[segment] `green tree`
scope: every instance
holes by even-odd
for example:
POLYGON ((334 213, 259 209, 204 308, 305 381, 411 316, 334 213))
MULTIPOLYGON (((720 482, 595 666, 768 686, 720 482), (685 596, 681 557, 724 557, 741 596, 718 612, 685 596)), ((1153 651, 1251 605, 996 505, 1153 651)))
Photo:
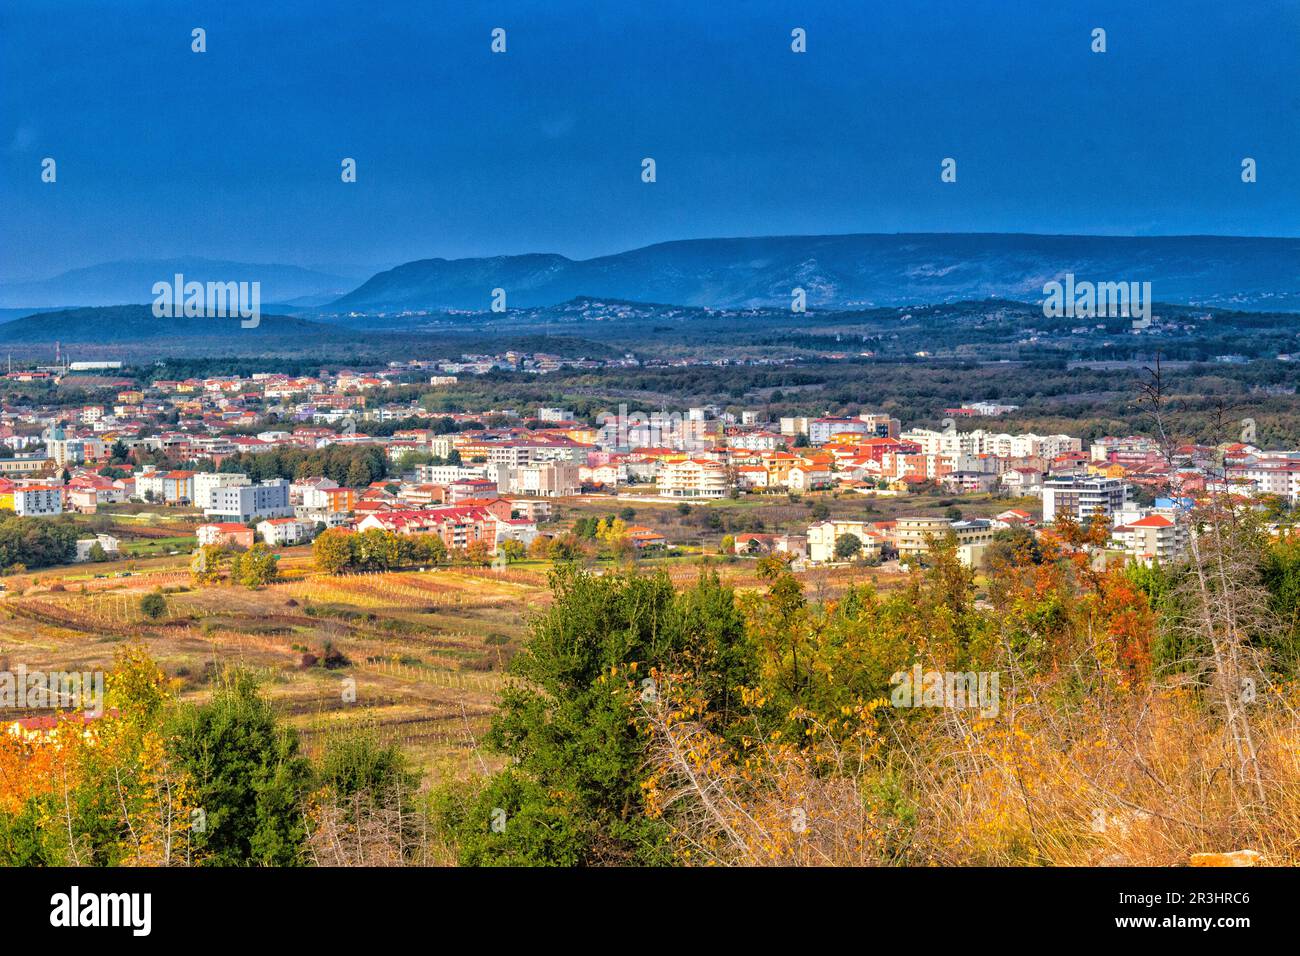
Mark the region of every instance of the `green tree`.
POLYGON ((1043 559, 1042 550, 1032 530, 1021 525, 1014 526, 996 531, 986 553, 986 562, 992 569, 1003 565, 1011 566, 1026 563, 1039 564, 1043 559))
POLYGON ((370 484, 373 479, 371 471, 363 459, 354 459, 348 467, 343 484, 349 487, 361 488, 370 484))
POLYGON ((835 557, 839 560, 851 560, 861 553, 863 545, 861 540, 857 535, 850 533, 844 533, 836 537, 834 548, 835 557))
POLYGON ((263 698, 252 675, 240 669, 223 673, 215 693, 206 703, 181 706, 169 721, 167 737, 170 750, 191 775, 196 789, 196 805, 204 809, 206 828, 194 838, 205 864, 221 866, 283 866, 300 864, 305 834, 303 800, 312 776, 309 763, 300 753, 296 732, 279 724, 270 703, 263 698))
POLYGON ((160 590, 156 590, 140 598, 140 611, 147 618, 151 620, 159 620, 167 614, 167 600, 160 590))
POLYGON ((379 571, 388 569, 391 553, 389 533, 379 528, 372 528, 354 535, 352 540, 353 552, 353 565, 360 570, 379 571))
POLYGON ((236 555, 231 562, 231 573, 232 581, 236 581, 249 589, 259 588, 275 581, 278 576, 278 564, 279 556, 266 545, 258 541, 243 555, 236 555))
POLYGON ((447 559, 447 548, 441 537, 436 534, 424 534, 416 536, 416 560, 423 564, 434 565, 444 563, 447 559))
POLYGON ((754 675, 754 658, 731 592, 710 575, 679 596, 665 575, 643 576, 632 573, 596 576, 567 564, 552 573, 553 604, 533 621, 529 642, 511 665, 517 681, 506 689, 486 742, 515 760, 515 767, 490 779, 483 793, 455 804, 464 811, 443 821, 455 831, 463 863, 654 863, 666 860, 665 825, 644 815, 641 777, 644 769, 646 739, 636 721, 648 686, 653 694, 652 672, 682 671, 705 694, 711 712, 731 714, 739 687, 754 675), (508 818, 501 833, 488 826, 493 809, 503 810, 508 818))
POLYGON ((405 755, 399 747, 382 743, 373 727, 363 727, 344 731, 328 739, 315 768, 318 784, 331 788, 338 797, 345 798, 364 793, 380 801, 396 794, 413 795, 419 782, 419 773, 411 768, 405 755))
POLYGON ((592 838, 581 815, 534 780, 514 770, 507 769, 492 776, 481 786, 457 784, 436 791, 432 803, 433 816, 444 836, 456 846, 458 861, 461 866, 577 866, 585 861, 592 838))

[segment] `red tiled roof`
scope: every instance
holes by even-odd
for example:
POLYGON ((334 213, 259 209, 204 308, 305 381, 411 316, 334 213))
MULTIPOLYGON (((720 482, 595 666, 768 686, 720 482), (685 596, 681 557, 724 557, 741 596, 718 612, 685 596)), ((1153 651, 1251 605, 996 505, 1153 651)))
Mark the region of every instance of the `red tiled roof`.
POLYGON ((1131 523, 1128 527, 1168 527, 1173 526, 1174 522, 1170 519, 1160 515, 1149 515, 1139 520, 1131 523))

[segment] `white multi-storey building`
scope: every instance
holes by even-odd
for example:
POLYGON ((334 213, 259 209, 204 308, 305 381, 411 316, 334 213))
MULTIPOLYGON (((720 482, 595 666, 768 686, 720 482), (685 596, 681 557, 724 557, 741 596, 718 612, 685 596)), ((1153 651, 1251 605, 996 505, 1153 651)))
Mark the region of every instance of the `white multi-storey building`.
POLYGON ((247 524, 251 521, 269 518, 292 517, 294 513, 289 501, 289 482, 283 479, 276 479, 255 485, 218 487, 212 490, 210 503, 204 510, 205 516, 212 520, 247 524))
POLYGON ((517 467, 498 466, 494 469, 499 493, 528 495, 535 497, 559 497, 577 494, 581 489, 581 466, 572 462, 552 461, 517 467))
POLYGON ((484 468, 467 467, 456 465, 418 465, 415 470, 417 484, 429 484, 448 485, 457 481, 471 479, 478 479, 486 477, 484 468))
POLYGON ((1043 483, 1043 523, 1050 523, 1062 515, 1081 523, 1088 523, 1094 514, 1102 514, 1109 520, 1117 513, 1123 510, 1130 498, 1130 486, 1119 478, 1093 477, 1053 478, 1043 483))
POLYGON ((57 515, 62 513, 63 490, 57 487, 34 487, 15 489, 13 493, 13 509, 16 516, 31 517, 57 515))
POLYGON ((207 507, 210 502, 212 493, 216 488, 246 486, 253 484, 251 480, 247 475, 237 473, 208 473, 201 472, 193 474, 193 484, 194 504, 199 507, 207 507))
POLYGON ((683 498, 723 498, 728 492, 728 481, 725 467, 714 461, 699 459, 687 459, 679 461, 661 463, 656 477, 657 491, 664 496, 683 498))

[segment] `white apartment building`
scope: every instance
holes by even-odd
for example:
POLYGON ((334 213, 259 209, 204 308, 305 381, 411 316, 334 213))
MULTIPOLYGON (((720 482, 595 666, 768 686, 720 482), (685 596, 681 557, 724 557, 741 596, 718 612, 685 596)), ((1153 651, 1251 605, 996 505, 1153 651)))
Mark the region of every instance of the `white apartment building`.
POLYGON ((212 492, 218 488, 244 486, 251 485, 252 481, 247 475, 236 473, 210 473, 198 472, 193 475, 194 506, 207 507, 210 502, 212 492))
POLYGON ((448 485, 457 481, 471 479, 480 479, 486 477, 485 469, 477 467, 467 467, 456 465, 420 465, 415 468, 416 476, 415 480, 417 484, 429 484, 448 485))
POLYGON ((1062 514, 1082 524, 1088 523, 1094 514, 1102 514, 1109 520, 1118 512, 1122 511, 1130 499, 1131 487, 1121 479, 1100 477, 1072 477, 1051 479, 1043 483, 1043 524, 1049 524, 1062 514))
POLYGON ((1248 489, 1263 495, 1272 495, 1290 500, 1294 504, 1297 499, 1297 491, 1300 491, 1300 461, 1282 460, 1258 460, 1244 464, 1232 466, 1226 471, 1230 490, 1240 483, 1250 485, 1248 489))
POLYGON ((876 433, 874 426, 860 418, 819 418, 809 421, 807 430, 810 444, 819 445, 827 443, 835 434, 854 434, 866 437, 875 437, 876 433))
POLYGON ((901 439, 916 443, 924 454, 944 454, 978 456, 985 455, 1000 458, 1026 458, 1037 457, 1051 459, 1063 454, 1082 450, 1082 439, 1062 434, 1043 436, 1032 433, 1015 434, 990 432, 980 429, 966 432, 925 429, 914 429, 902 433, 901 439))
POLYGON ((204 509, 205 516, 214 521, 246 524, 252 521, 266 518, 293 517, 293 509, 289 502, 289 482, 283 479, 276 479, 255 485, 218 487, 212 491, 210 504, 204 509))
POLYGON ((514 467, 497 466, 495 470, 499 493, 526 495, 534 497, 559 497, 577 494, 581 489, 581 465, 568 461, 553 461, 543 463, 514 467))
POLYGON ((728 445, 733 448, 757 451, 773 451, 785 443, 783 437, 775 433, 764 431, 755 431, 729 436, 728 445))
POLYGON ((975 432, 959 432, 955 430, 944 432, 927 429, 912 429, 901 434, 901 440, 911 442, 920 447, 920 453, 930 456, 936 456, 941 454, 958 455, 974 455, 978 453, 975 432))
POLYGON ((497 464, 515 467, 553 461, 585 462, 587 450, 586 446, 574 444, 508 442, 488 448, 487 457, 488 464, 497 464))
POLYGON ((780 433, 784 436, 794 436, 808 433, 809 427, 810 419, 806 417, 782 417, 779 421, 780 433))
POLYGON ((429 442, 431 454, 442 459, 447 459, 455 448, 454 441, 454 436, 450 434, 432 435, 429 442))
POLYGON ((63 490, 57 487, 33 487, 13 490, 13 509, 16 516, 35 517, 62 514, 63 490))
POLYGON ((700 459, 687 459, 674 462, 661 462, 656 478, 657 492, 662 495, 679 498, 722 498, 728 494, 728 482, 726 468, 717 462, 700 459))

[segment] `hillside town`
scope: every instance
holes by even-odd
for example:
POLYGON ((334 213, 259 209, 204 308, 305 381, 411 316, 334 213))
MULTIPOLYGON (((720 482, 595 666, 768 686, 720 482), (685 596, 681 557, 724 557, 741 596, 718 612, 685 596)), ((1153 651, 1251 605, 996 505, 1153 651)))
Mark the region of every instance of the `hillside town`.
MULTIPOLYGON (((499 553, 507 541, 522 549, 564 530, 550 521, 560 500, 695 504, 755 497, 907 499, 922 495, 1007 500, 1008 507, 977 517, 896 514, 885 521, 815 514, 809 526, 782 533, 755 530, 727 536, 726 549, 742 557, 776 553, 804 565, 922 559, 931 539, 952 536, 963 562, 979 567, 996 532, 1020 528, 1032 533, 1063 518, 1109 527, 1106 551, 1143 564, 1176 560, 1188 545, 1188 514, 1198 495, 1221 490, 1300 501, 1300 451, 1263 450, 1245 441, 1220 448, 1192 446, 1164 450, 1151 438, 1018 434, 979 427, 978 420, 1013 412, 1016 406, 977 401, 950 408, 942 430, 908 426, 884 413, 768 419, 763 410, 702 405, 679 412, 629 412, 625 406, 585 421, 563 406, 448 413, 386 396, 419 363, 405 362, 374 371, 298 376, 271 373, 122 385, 111 405, 5 407, 0 420, 0 506, 25 519, 98 512, 129 503, 202 511, 195 544, 245 549, 258 541, 275 548, 307 544, 326 529, 438 535, 449 552, 499 553), (348 452, 347 468, 328 475, 321 453, 348 452)), ((115 556, 118 541, 104 533, 77 539, 76 560, 115 556)), ((634 524, 625 530, 637 551, 650 553, 673 544, 655 528, 634 524)), ((432 389, 456 384, 452 367, 440 367, 427 381, 432 389)), ((454 372, 485 371, 469 363, 454 363, 454 372)))

